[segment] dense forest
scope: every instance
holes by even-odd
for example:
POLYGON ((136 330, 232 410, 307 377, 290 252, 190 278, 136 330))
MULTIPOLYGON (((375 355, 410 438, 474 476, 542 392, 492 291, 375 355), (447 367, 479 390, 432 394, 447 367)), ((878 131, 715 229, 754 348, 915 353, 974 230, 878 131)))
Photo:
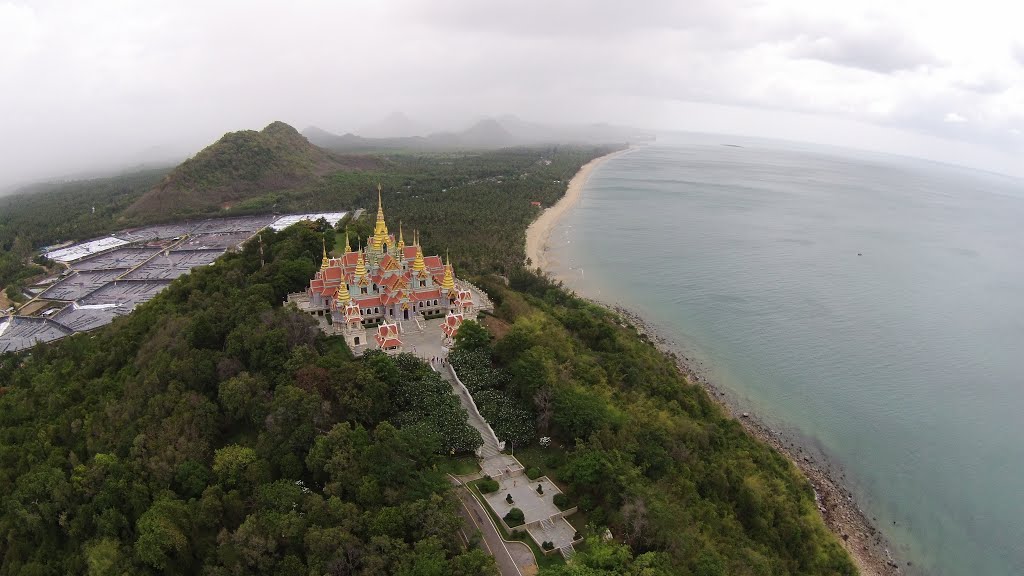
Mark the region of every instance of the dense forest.
MULTIPOLYGON (((303 287, 319 263, 322 241, 331 246, 343 233, 318 223, 262 234, 265 266, 255 242, 179 279, 153 300, 101 330, 0 359, 0 574, 495 574, 493 559, 456 535, 460 522, 445 473, 482 443, 447 384, 414 356, 369 353, 355 359, 340 339, 325 337, 308 318, 279 305, 286 293, 303 287)), ((607 148, 551 148, 445 155, 394 155, 383 173, 337 173, 312 189, 254 199, 253 211, 265 200, 297 210, 374 205, 376 181, 384 184, 389 225, 420 230, 429 253, 451 248, 456 268, 486 290, 496 305, 494 313, 464 325, 451 359, 484 415, 525 465, 561 483, 586 542, 570 563, 546 562, 541 573, 556 575, 851 575, 856 571, 838 541, 823 525, 809 483, 784 457, 751 437, 628 322, 522 267, 524 230, 536 212, 529 202, 553 203, 578 167, 607 148)), ((5 221, 12 231, 27 221, 52 229, 39 215, 20 214, 5 221)), ((115 188, 96 188, 96 199, 124 206, 115 188)), ((367 234, 370 217, 343 223, 354 236, 367 234)), ((119 222, 115 209, 101 227, 119 222)))
POLYGON ((750 436, 697 386, 687 382, 673 362, 618 315, 572 295, 546 278, 523 270, 512 274, 509 288, 493 277, 479 280, 496 304, 495 315, 484 320, 500 338, 471 338, 463 334, 451 360, 475 397, 498 395, 513 406, 491 422, 497 429, 521 430, 517 411, 531 412, 537 436, 553 437, 555 443, 546 448, 517 444, 516 452, 523 464, 563 483, 572 502, 584 512, 593 536, 602 534, 598 527, 609 527, 620 544, 591 540, 589 549, 570 566, 551 574, 855 574, 851 560, 821 520, 810 484, 785 457, 750 436))

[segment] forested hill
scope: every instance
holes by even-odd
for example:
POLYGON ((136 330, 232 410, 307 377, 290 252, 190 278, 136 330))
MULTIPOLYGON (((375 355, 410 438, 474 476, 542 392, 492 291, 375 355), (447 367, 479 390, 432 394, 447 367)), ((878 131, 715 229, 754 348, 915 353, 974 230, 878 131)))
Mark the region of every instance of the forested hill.
POLYGON ((144 217, 158 215, 165 217, 204 213, 229 208, 252 196, 272 191, 286 191, 310 185, 326 174, 342 171, 377 169, 382 163, 374 157, 335 154, 314 146, 294 128, 282 122, 273 122, 261 131, 248 130, 229 133, 177 167, 159 184, 135 202, 127 211, 127 216, 144 217))
MULTIPOLYGON (((455 501, 444 475, 451 454, 467 454, 481 443, 447 384, 417 358, 370 353, 355 361, 339 338, 325 338, 307 316, 280 307, 283 295, 302 286, 316 268, 322 239, 332 241, 335 231, 298 226, 263 235, 265 267, 256 242, 176 281, 158 297, 104 329, 0 360, 0 574, 229 574, 491 575, 492 559, 460 545, 455 501)), ((515 440, 516 454, 530 470, 559 482, 578 513, 571 518, 587 540, 569 566, 547 561, 541 573, 554 576, 671 575, 853 575, 854 567, 818 514, 810 485, 784 457, 749 436, 697 387, 685 382, 672 362, 615 315, 576 298, 544 279, 522 270, 511 275, 511 288, 492 276, 478 278, 496 302, 495 315, 484 319, 493 336, 469 323, 463 327, 452 359, 500 435, 515 440), (546 449, 536 443, 541 435, 554 439, 546 449), (601 540, 607 526, 616 540, 601 540)))
POLYGON ((341 340, 325 338, 309 317, 279 307, 284 293, 299 288, 315 271, 322 235, 300 225, 280 233, 263 233, 265 267, 255 243, 177 281, 157 298, 95 334, 74 336, 52 346, 39 346, 27 354, 0 357, 0 575, 237 574, 426 574, 469 576, 494 574, 492 559, 479 550, 467 551, 457 538, 458 519, 446 476, 437 466, 441 454, 469 452, 482 442, 446 383, 417 358, 372 356, 354 362, 341 340))

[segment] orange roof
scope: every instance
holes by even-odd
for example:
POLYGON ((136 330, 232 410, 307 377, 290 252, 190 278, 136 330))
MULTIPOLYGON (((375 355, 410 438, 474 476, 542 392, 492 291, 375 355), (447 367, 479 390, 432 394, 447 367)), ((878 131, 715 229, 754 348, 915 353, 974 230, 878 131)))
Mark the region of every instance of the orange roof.
POLYGON ((323 278, 326 280, 332 280, 339 281, 342 277, 342 272, 341 268, 337 267, 329 267, 323 270, 323 278))
POLYGON ((383 288, 392 289, 402 276, 399 275, 391 275, 384 279, 378 284, 383 288))
POLYGON ((383 349, 384 348, 400 347, 402 344, 400 340, 396 338, 386 339, 381 342, 379 338, 378 341, 383 349))
POLYGON ((429 268, 443 268, 443 262, 439 256, 429 256, 424 258, 425 265, 429 268))
POLYGON ((440 289, 434 289, 424 292, 414 292, 411 299, 415 301, 423 300, 434 299, 440 298, 440 289))
POLYGON ((378 332, 377 334, 378 338, 397 338, 399 333, 397 324, 383 324, 378 327, 378 332))
POLYGON ((381 299, 378 295, 373 297, 371 297, 360 299, 355 300, 358 305, 363 308, 371 306, 381 306, 381 299))
POLYGON ((416 246, 405 246, 403 250, 403 255, 404 259, 415 259, 416 255, 416 246))

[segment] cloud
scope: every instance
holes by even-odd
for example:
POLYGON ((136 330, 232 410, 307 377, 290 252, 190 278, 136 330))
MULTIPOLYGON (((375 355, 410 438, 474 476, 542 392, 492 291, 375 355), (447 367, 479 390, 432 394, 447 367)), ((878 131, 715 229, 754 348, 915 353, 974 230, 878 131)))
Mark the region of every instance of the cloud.
POLYGON ((1010 88, 1010 84, 1005 79, 994 77, 987 77, 985 78, 976 78, 968 80, 957 81, 955 84, 959 88, 980 94, 998 94, 1003 92, 1010 88))
POLYGON ((1011 48, 1011 52, 1012 56, 1015 60, 1020 66, 1024 67, 1024 43, 1014 43, 1011 48))
POLYGON ((795 40, 791 53, 794 57, 818 60, 841 66, 845 66, 885 74, 906 70, 913 70, 938 63, 936 57, 907 36, 905 32, 888 26, 881 26, 865 29, 852 28, 839 30, 823 36, 801 36, 795 40))
POLYGON ((481 116, 510 113, 541 122, 611 122, 669 129, 734 129, 729 112, 698 119, 676 103, 701 103, 751 111, 743 116, 747 131, 764 135, 779 126, 779 118, 802 118, 819 142, 840 142, 835 131, 817 127, 816 119, 829 118, 969 142, 979 147, 1022 146, 1007 128, 1024 126, 1024 46, 1014 43, 1024 9, 988 9, 1003 0, 973 0, 970 6, 926 0, 778 0, 694 1, 654 0, 637 5, 610 0, 532 0, 495 4, 460 0, 364 2, 305 1, 296 9, 268 0, 250 0, 244 4, 170 0, 126 4, 118 0, 95 0, 87 4, 66 0, 0 1, 0 156, 0 180, 29 178, 122 165, 154 147, 192 153, 228 130, 262 127, 274 119, 341 132, 370 124, 396 110, 435 129, 459 129, 481 116), (945 122, 950 110, 971 122, 945 122))
POLYGON ((943 122, 947 123, 956 124, 968 122, 967 118, 955 112, 948 112, 943 118, 943 122))

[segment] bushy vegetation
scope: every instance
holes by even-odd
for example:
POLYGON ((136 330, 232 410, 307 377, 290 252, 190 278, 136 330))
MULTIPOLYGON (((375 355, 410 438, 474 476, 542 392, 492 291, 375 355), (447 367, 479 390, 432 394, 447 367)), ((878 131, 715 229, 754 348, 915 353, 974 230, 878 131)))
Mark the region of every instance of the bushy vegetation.
POLYGON ((379 351, 369 351, 364 356, 364 362, 394 365, 398 370, 381 370, 386 374, 395 374, 395 381, 392 387, 392 398, 397 415, 393 421, 399 425, 420 427, 425 433, 440 438, 442 453, 470 453, 483 444, 480 434, 467 423, 467 415, 452 392, 451 386, 419 359, 407 353, 392 358, 379 351))
POLYGON ((512 325, 493 347, 491 359, 511 374, 505 393, 530 400, 539 427, 569 449, 564 458, 551 459, 548 476, 567 485, 568 493, 596 526, 608 526, 622 545, 587 542, 593 549, 572 562, 573 567, 595 566, 594 574, 855 574, 852 562, 819 517, 810 483, 781 455, 750 436, 709 398, 702 388, 686 382, 671 359, 643 340, 614 313, 575 297, 547 279, 524 271, 513 276, 510 289, 500 282, 484 281, 497 306, 496 316, 512 325), (618 558, 613 564, 595 560, 606 553, 618 558))
POLYGON ((477 487, 481 493, 486 494, 496 492, 500 487, 499 483, 495 480, 488 476, 486 476, 478 482, 477 487))
POLYGON ((535 431, 533 415, 502 392, 494 390, 482 390, 472 395, 482 416, 492 427, 500 440, 510 441, 517 445, 527 445, 535 440, 535 431))
POLYGON ((493 367, 491 363, 490 352, 488 348, 473 350, 457 346, 448 356, 449 361, 458 374, 459 378, 470 392, 474 394, 485 390, 504 389, 508 384, 510 376, 506 371, 493 367))
POLYGON ((524 523, 524 514, 522 510, 516 507, 512 507, 509 511, 503 518, 503 519, 510 528, 518 526, 524 523))
POLYGON ((341 341, 324 337, 308 317, 278 307, 282 295, 306 282, 320 251, 320 235, 298 225, 281 233, 265 232, 266 267, 253 245, 180 279, 158 297, 94 335, 80 335, 18 355, 0 356, 0 501, 0 574, 327 574, 494 574, 493 560, 477 550, 466 551, 453 535, 460 524, 445 476, 435 466, 452 433, 466 450, 478 443, 461 437, 466 424, 432 393, 438 390, 428 368, 415 358, 374 355, 354 361, 341 341), (412 409, 408 402, 427 402, 441 417, 412 409))
POLYGON ((568 508, 568 497, 563 493, 559 493, 554 495, 552 499, 552 503, 561 510, 568 508))

